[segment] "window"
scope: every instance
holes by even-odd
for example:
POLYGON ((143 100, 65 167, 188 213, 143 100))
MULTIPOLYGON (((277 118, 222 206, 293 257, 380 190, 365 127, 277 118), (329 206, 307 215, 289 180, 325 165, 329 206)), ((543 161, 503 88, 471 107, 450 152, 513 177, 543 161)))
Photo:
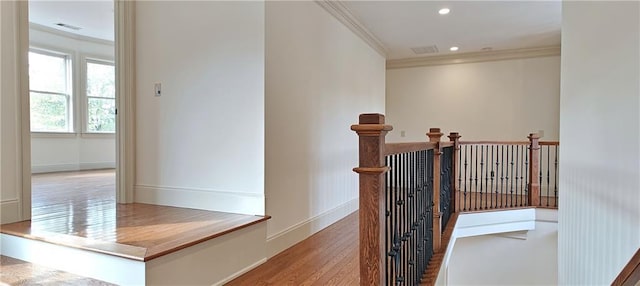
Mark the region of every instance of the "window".
POLYGON ((29 51, 30 110, 31 132, 72 132, 71 96, 70 69, 70 61, 68 55, 63 55, 38 51, 29 51))
POLYGON ((113 64, 109 63, 92 60, 86 60, 86 97, 87 101, 86 118, 86 132, 109 133, 115 132, 115 112, 116 108, 115 99, 115 69, 113 64))

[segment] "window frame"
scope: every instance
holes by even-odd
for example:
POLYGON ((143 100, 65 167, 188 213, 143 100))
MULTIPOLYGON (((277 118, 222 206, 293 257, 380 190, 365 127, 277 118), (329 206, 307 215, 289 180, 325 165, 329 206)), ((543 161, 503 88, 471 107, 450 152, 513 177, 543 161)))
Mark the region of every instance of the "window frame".
POLYGON ((89 96, 87 92, 88 74, 88 63, 110 65, 114 67, 114 80, 116 75, 115 68, 115 61, 109 58, 85 54, 81 54, 81 77, 80 82, 82 98, 81 111, 82 119, 80 124, 81 126, 81 133, 83 137, 91 137, 114 136, 118 127, 116 122, 115 131, 106 131, 102 132, 98 131, 88 131, 89 119, 89 98, 109 99, 113 99, 117 110, 117 89, 114 98, 89 96))
POLYGON ((75 119, 77 110, 75 108, 75 90, 74 77, 76 73, 74 73, 75 69, 74 65, 75 63, 75 53, 71 51, 66 51, 62 49, 58 49, 35 46, 30 46, 28 52, 53 57, 63 58, 65 62, 65 93, 40 90, 32 90, 30 82, 28 89, 30 102, 31 100, 31 92, 35 93, 56 95, 65 96, 67 106, 67 125, 68 127, 66 131, 57 131, 53 130, 39 131, 33 131, 29 125, 30 134, 46 135, 47 134, 60 135, 64 134, 68 135, 72 135, 76 133, 75 119))

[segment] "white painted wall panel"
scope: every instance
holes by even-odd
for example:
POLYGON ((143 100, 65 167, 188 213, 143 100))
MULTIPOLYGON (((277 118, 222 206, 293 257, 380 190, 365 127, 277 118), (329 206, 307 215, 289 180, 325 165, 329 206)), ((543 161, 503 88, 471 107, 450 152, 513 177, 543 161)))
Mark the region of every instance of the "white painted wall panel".
POLYGON ((640 245, 640 73, 640 3, 636 1, 628 2, 570 2, 563 2, 562 49, 562 80, 560 130, 561 141, 559 187, 561 191, 559 203, 559 284, 578 285, 610 284, 640 245))
POLYGON ((20 124, 18 120, 20 115, 20 97, 19 93, 20 79, 18 74, 20 38, 18 32, 18 18, 20 2, 12 1, 1 1, 0 30, 0 42, 2 47, 0 57, 0 79, 1 93, 0 100, 1 104, 0 149, 1 162, 0 167, 0 223, 7 223, 22 219, 21 208, 22 201, 21 194, 22 183, 21 134, 20 124))
POLYGON ((387 85, 386 110, 388 123, 393 125, 394 129, 387 137, 388 141, 402 142, 425 141, 429 127, 438 127, 448 134, 452 131, 460 132, 463 140, 526 140, 528 133, 544 130, 544 140, 557 140, 559 126, 560 56, 545 57, 460 64, 394 69, 387 70, 387 85), (401 137, 401 131, 405 131, 405 137, 401 137))
POLYGON ((276 253, 334 222, 355 209, 358 196, 358 179, 352 168, 358 165, 358 138, 350 128, 351 124, 357 123, 359 113, 384 112, 385 59, 319 5, 312 2, 266 2, 266 194, 267 213, 274 217, 268 222, 269 254, 276 253))
MULTIPOLYGON (((251 195, 246 205, 239 209, 233 205, 215 206, 216 193, 249 193, 264 196, 264 36, 264 2, 174 1, 142 1, 136 3, 136 168, 136 185, 159 190, 175 190, 174 194, 161 201, 155 194, 135 197, 137 201, 173 205, 171 198, 188 196, 184 192, 201 189, 207 194, 209 209, 223 211, 248 213, 241 210, 249 208, 252 214, 264 214, 263 198, 256 203, 251 195), (154 96, 154 83, 162 83, 162 97, 154 96)), ((192 208, 202 204, 194 198, 192 208)))

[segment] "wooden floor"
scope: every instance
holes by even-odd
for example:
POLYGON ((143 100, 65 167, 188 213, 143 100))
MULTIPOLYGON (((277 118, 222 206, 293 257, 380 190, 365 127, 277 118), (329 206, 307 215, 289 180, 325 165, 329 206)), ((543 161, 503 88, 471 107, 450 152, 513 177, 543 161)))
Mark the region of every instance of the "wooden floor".
POLYGON ((0 285, 76 285, 99 286, 112 286, 113 284, 90 278, 80 276, 66 272, 53 269, 37 265, 24 261, 4 256, 0 256, 0 285))
POLYGON ((146 261, 266 220, 268 217, 235 214, 143 204, 115 204, 115 172, 111 170, 72 172, 56 173, 33 176, 32 220, 4 225, 0 227, 2 233, 25 237, 78 248, 88 249, 99 252, 137 260, 146 261))
POLYGON ((341 285, 359 285, 358 230, 358 213, 356 212, 279 254, 270 259, 264 264, 225 285, 341 285))

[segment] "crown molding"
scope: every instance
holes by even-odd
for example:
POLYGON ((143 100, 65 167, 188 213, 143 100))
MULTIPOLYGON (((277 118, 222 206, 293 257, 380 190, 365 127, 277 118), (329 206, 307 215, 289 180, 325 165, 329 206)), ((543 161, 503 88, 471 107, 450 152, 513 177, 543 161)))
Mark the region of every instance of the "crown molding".
POLYGON ((115 41, 111 41, 92 37, 80 35, 60 30, 39 24, 31 22, 29 24, 29 28, 38 31, 53 34, 59 36, 78 40, 88 42, 100 44, 113 46, 115 41))
POLYGON ((315 0, 314 2, 323 8, 358 36, 368 44, 368 45, 385 58, 387 57, 387 50, 380 40, 371 33, 341 1, 333 0, 315 0))
POLYGON ((560 46, 548 46, 544 47, 516 49, 490 51, 484 52, 474 52, 436 56, 410 58, 393 60, 387 60, 386 65, 386 69, 393 69, 415 67, 457 64, 483 62, 529 58, 555 56, 559 56, 561 52, 560 46))

